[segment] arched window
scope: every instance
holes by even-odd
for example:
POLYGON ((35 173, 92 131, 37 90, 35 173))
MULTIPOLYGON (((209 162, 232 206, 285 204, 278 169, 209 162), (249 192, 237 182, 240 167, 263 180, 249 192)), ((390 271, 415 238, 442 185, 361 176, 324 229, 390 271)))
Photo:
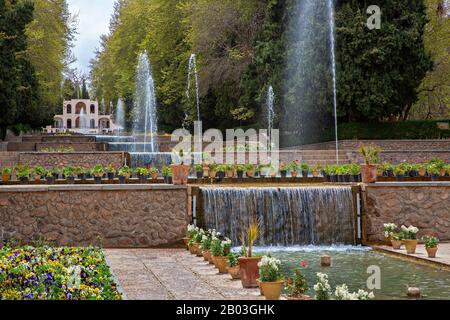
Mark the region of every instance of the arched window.
POLYGON ((91 119, 90 122, 90 127, 91 129, 95 129, 95 119, 91 119))
POLYGON ((72 108, 71 104, 68 104, 67 107, 67 114, 71 114, 72 112, 72 108))
POLYGON ((93 114, 95 113, 95 106, 96 105, 92 104, 90 106, 90 113, 93 114))
POLYGON ((71 129, 72 127, 72 123, 71 119, 67 119, 67 129, 71 129))
POLYGON ((107 121, 106 125, 106 129, 107 127, 109 130, 110 126, 110 121, 107 121))

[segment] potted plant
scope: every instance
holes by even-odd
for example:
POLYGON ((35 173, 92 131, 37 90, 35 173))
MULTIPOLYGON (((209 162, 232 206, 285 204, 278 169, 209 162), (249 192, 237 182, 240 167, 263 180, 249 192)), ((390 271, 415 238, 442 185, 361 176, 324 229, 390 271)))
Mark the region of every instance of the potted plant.
POLYGON ((320 164, 316 164, 313 168, 312 171, 313 177, 317 178, 318 177, 320 176, 320 173, 322 169, 322 166, 320 164))
MULTIPOLYGON (((287 294, 286 298, 289 300, 310 300, 310 297, 304 294, 308 291, 308 284, 306 279, 301 269, 297 267, 294 271, 293 275, 286 280, 285 287, 287 294)), ((300 264, 301 268, 306 268, 307 266, 306 262, 302 261, 300 264)))
POLYGON ((45 176, 45 169, 41 166, 35 166, 33 169, 33 175, 36 182, 40 182, 42 177, 45 176))
POLYGON ((112 164, 108 164, 110 165, 106 166, 105 170, 107 175, 108 180, 114 180, 115 174, 116 174, 116 170, 113 166, 112 164))
POLYGON ((217 174, 217 169, 218 165, 216 163, 212 163, 210 164, 209 165, 209 177, 212 178, 216 178, 217 174))
POLYGON ((159 175, 159 170, 155 167, 150 167, 149 169, 148 167, 148 172, 152 180, 157 180, 159 175))
POLYGON ((53 185, 55 181, 55 179, 53 175, 53 172, 51 170, 47 170, 45 175, 45 179, 48 185, 53 185))
POLYGON ((203 257, 203 255, 201 247, 201 243, 204 235, 205 235, 205 231, 203 229, 196 227, 196 231, 192 238, 193 242, 194 252, 198 257, 203 257))
POLYGON ((252 251, 253 245, 257 239, 259 235, 259 223, 253 221, 248 228, 246 236, 242 236, 243 247, 245 245, 245 256, 239 258, 240 272, 242 286, 245 288, 254 288, 258 287, 256 280, 259 278, 259 271, 258 264, 261 260, 261 257, 253 257, 252 251))
POLYGON ((414 254, 416 250, 417 244, 418 243, 417 238, 418 228, 413 226, 405 227, 407 226, 402 225, 401 228, 402 233, 404 238, 403 243, 405 246, 406 250, 408 254, 414 254))
POLYGON ((360 165, 356 163, 352 163, 350 166, 350 173, 352 177, 351 181, 356 183, 360 182, 361 176, 360 178, 361 169, 360 165))
POLYGON ((146 184, 148 180, 148 178, 150 174, 148 169, 143 167, 141 167, 136 170, 138 170, 138 174, 139 178, 141 184, 146 184))
POLYGON ((164 166, 162 169, 162 174, 164 179, 164 183, 167 184, 172 184, 172 168, 167 166, 164 166))
POLYGON ((226 167, 226 177, 229 178, 233 178, 235 174, 234 167, 233 165, 229 164, 227 164, 226 167))
POLYGON ((254 178, 255 174, 255 166, 252 164, 246 164, 245 166, 246 176, 249 178, 254 178))
POLYGON ((12 170, 10 167, 6 167, 2 168, 2 181, 3 183, 7 183, 11 178, 12 170))
POLYGON ((401 249, 401 247, 403 243, 403 233, 401 232, 397 233, 394 233, 391 237, 391 242, 393 249, 397 250, 401 249))
POLYGON ((208 232, 202 236, 201 247, 202 253, 205 261, 211 262, 213 263, 212 257, 211 254, 211 246, 212 238, 210 233, 208 232))
POLYGON ((383 168, 384 172, 383 172, 386 177, 394 177, 394 171, 395 165, 392 164, 388 162, 387 162, 383 164, 383 168))
POLYGON ((400 164, 394 167, 394 174, 396 177, 397 181, 404 181, 404 180, 406 173, 406 164, 400 164))
POLYGON ((236 173, 238 178, 242 179, 243 177, 243 175, 245 171, 245 165, 244 165, 241 164, 236 166, 236 173))
POLYGON ((309 176, 310 168, 309 164, 308 163, 303 161, 304 162, 301 162, 300 166, 302 174, 303 179, 304 178, 307 178, 309 176))
POLYGON ((170 166, 172 170, 172 183, 175 185, 186 185, 188 181, 189 174, 191 167, 189 164, 185 164, 184 159, 184 152, 181 148, 177 154, 176 160, 178 161, 170 166))
POLYGON ((74 184, 75 182, 75 169, 71 166, 66 166, 63 171, 63 172, 68 184, 74 184))
POLYGON ((74 171, 75 177, 76 177, 81 180, 82 180, 84 179, 84 175, 85 171, 82 167, 78 166, 76 167, 74 167, 74 171))
POLYGON ((440 174, 440 170, 438 166, 435 164, 429 164, 427 167, 427 171, 430 176, 432 181, 439 181, 440 174))
POLYGON ((362 182, 365 183, 371 183, 376 182, 378 169, 377 165, 379 162, 379 155, 381 151, 378 147, 372 146, 366 146, 362 145, 359 150, 359 153, 363 156, 365 164, 361 166, 362 182))
POLYGON ((220 179, 224 179, 226 174, 227 168, 228 167, 224 164, 219 164, 216 169, 217 171, 217 177, 220 179))
POLYGON ((261 260, 258 264, 259 270, 259 284, 266 300, 279 300, 281 295, 281 291, 283 287, 285 282, 283 273, 281 269, 281 261, 275 258, 268 256, 263 256, 261 260))
POLYGON ((23 184, 28 184, 29 180, 30 172, 31 174, 30 169, 28 166, 24 165, 16 165, 15 170, 17 178, 18 178, 22 185, 23 184))
POLYGON ((233 253, 229 253, 227 257, 228 259, 228 272, 233 280, 237 280, 240 279, 240 274, 239 259, 240 255, 232 252, 233 253))
POLYGON ((100 184, 102 183, 102 179, 105 173, 105 169, 104 168, 101 164, 98 164, 93 167, 95 168, 92 168, 91 173, 94 177, 95 182, 96 184, 100 184))
POLYGON ((52 168, 52 174, 55 181, 58 180, 62 172, 62 170, 56 167, 52 168))
POLYGON ((126 166, 121 167, 118 172, 119 180, 119 184, 125 184, 127 180, 131 177, 132 172, 131 168, 125 165, 126 166))
POLYGON ((428 257, 431 258, 435 258, 437 253, 439 240, 437 237, 431 236, 426 236, 421 239, 425 242, 425 248, 428 254, 428 257))
POLYGON ((383 225, 385 241, 387 244, 391 244, 392 237, 395 233, 397 228, 397 225, 393 223, 386 223, 383 225))
POLYGON ((297 160, 295 160, 291 162, 290 167, 291 177, 295 177, 294 178, 298 176, 298 173, 299 165, 297 160))
POLYGON ((280 170, 280 175, 282 178, 286 178, 288 173, 290 170, 290 165, 283 163, 281 163, 280 170))
POLYGON ((194 170, 196 174, 197 179, 202 179, 203 177, 203 166, 200 164, 195 164, 194 166, 194 170))
POLYGON ((227 273, 228 265, 227 257, 225 253, 228 246, 232 247, 231 246, 231 242, 228 238, 222 241, 219 238, 215 237, 213 239, 212 237, 211 248, 211 253, 214 264, 221 274, 227 273))

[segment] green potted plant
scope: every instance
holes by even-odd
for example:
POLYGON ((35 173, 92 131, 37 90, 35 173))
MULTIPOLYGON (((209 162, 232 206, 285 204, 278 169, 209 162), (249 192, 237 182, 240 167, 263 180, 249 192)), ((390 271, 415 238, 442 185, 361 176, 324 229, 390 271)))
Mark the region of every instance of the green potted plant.
POLYGON ((150 167, 148 170, 150 176, 152 180, 156 180, 158 179, 159 171, 156 167, 150 167))
POLYGON ((57 167, 54 167, 50 170, 52 170, 52 174, 55 181, 59 179, 62 172, 62 170, 57 167))
POLYGON ((119 184, 125 184, 127 180, 131 177, 132 173, 132 169, 128 166, 126 165, 122 167, 121 167, 118 172, 119 180, 119 184))
POLYGON ((84 178, 85 170, 84 168, 80 166, 76 166, 75 168, 74 166, 74 171, 75 177, 76 177, 81 180, 85 179, 84 178))
POLYGON ((413 254, 415 253, 418 241, 417 238, 418 228, 411 225, 411 226, 407 227, 403 225, 401 227, 401 231, 403 234, 403 243, 405 246, 406 250, 408 254, 413 254))
POLYGON ((237 177, 240 179, 244 178, 243 177, 243 175, 246 169, 245 165, 241 164, 235 166, 236 170, 237 177))
POLYGON ((427 166, 427 171, 428 173, 431 177, 432 181, 438 181, 440 176, 440 170, 439 166, 433 163, 427 166))
POLYGON ((280 300, 281 292, 285 282, 284 275, 281 269, 281 261, 275 258, 268 256, 263 256, 261 261, 258 263, 259 271, 259 284, 264 295, 267 300, 280 300))
POLYGON ((226 165, 226 177, 229 178, 233 178, 235 174, 234 166, 230 164, 226 164, 225 167, 226 165))
POLYGON ((141 167, 136 170, 138 170, 138 174, 139 178, 141 184, 146 184, 148 182, 148 178, 150 174, 148 169, 143 167, 141 167))
POLYGON ((216 169, 217 171, 217 177, 220 179, 224 179, 226 174, 227 169, 228 169, 227 165, 223 164, 219 164, 216 169))
POLYGON ((217 169, 218 165, 215 163, 210 163, 209 166, 209 177, 212 178, 216 178, 217 174, 217 169))
POLYGON ((100 184, 102 183, 102 179, 105 173, 105 169, 104 168, 101 164, 98 164, 93 167, 95 168, 92 168, 91 173, 94 177, 95 182, 96 184, 100 184))
POLYGON ((11 180, 12 169, 9 167, 3 167, 2 170, 2 182, 5 183, 9 182, 10 178, 11 180))
POLYGON ((48 185, 53 185, 55 181, 55 180, 52 170, 47 170, 45 175, 45 179, 48 185))
POLYGON ((213 262, 210 249, 211 251, 212 238, 210 233, 209 232, 205 232, 205 233, 202 237, 201 244, 201 248, 203 256, 205 261, 207 261, 212 264, 213 264, 213 262))
MULTIPOLYGON (((310 300, 310 297, 304 294, 308 291, 308 284, 306 279, 301 269, 297 267, 294 271, 293 275, 286 280, 285 287, 287 294, 286 298, 289 300, 310 300)), ((300 268, 307 268, 307 264, 304 260, 300 264, 300 268)))
POLYGON ((64 175, 68 184, 74 184, 75 182, 75 176, 76 176, 74 167, 70 166, 66 166, 63 170, 64 175))
POLYGON ((424 244, 429 258, 435 258, 437 253, 439 240, 437 237, 431 236, 426 236, 421 239, 425 242, 424 244))
POLYGON ((303 161, 304 162, 301 162, 300 166, 302 174, 303 179, 304 178, 307 178, 309 176, 310 168, 309 164, 307 162, 303 161))
POLYGON ((254 178, 255 176, 255 166, 252 164, 246 164, 245 167, 246 176, 250 178, 254 178))
POLYGON ((21 184, 28 184, 29 180, 30 172, 31 174, 30 169, 28 166, 24 165, 17 165, 15 168, 16 175, 19 180, 20 180, 21 184))
POLYGON ((40 182, 42 177, 45 176, 45 169, 41 166, 35 166, 33 169, 33 175, 36 182, 40 182))
POLYGON ((320 173, 322 169, 322 166, 320 164, 316 164, 312 169, 312 173, 313 177, 314 177, 316 178, 320 176, 320 173))
POLYGON ((191 169, 191 168, 190 164, 185 163, 185 158, 184 151, 185 150, 181 149, 179 151, 173 150, 176 156, 175 157, 175 163, 171 164, 172 174, 172 183, 175 185, 187 185, 189 173, 191 169))
POLYGON ((108 180, 114 180, 115 174, 116 174, 116 170, 112 164, 108 164, 110 165, 106 166, 105 170, 107 175, 108 180))
POLYGON ((194 166, 194 170, 196 174, 197 179, 202 179, 203 177, 203 165, 199 164, 195 164, 194 166))
POLYGON ((290 167, 291 177, 295 177, 294 178, 298 176, 299 165, 297 160, 295 160, 290 163, 290 167))
POLYGON ((172 184, 172 171, 171 167, 165 166, 162 169, 162 174, 164 179, 164 183, 168 184, 172 184))
POLYGON ((239 257, 240 273, 242 286, 245 288, 255 288, 259 286, 256 281, 259 277, 259 271, 258 264, 261 260, 261 257, 254 257, 252 251, 253 245, 259 236, 259 223, 253 221, 249 226, 247 230, 246 235, 242 235, 242 242, 245 247, 245 256, 239 257))
POLYGON ((281 163, 280 168, 280 175, 282 178, 286 178, 288 173, 290 172, 290 168, 291 168, 290 164, 281 163))
POLYGON ((392 239, 392 237, 396 231, 397 227, 397 225, 393 223, 387 223, 383 224, 385 242, 388 244, 390 244, 392 239))
POLYGON ((361 166, 362 182, 365 183, 371 183, 376 182, 377 178, 378 164, 380 161, 380 154, 381 150, 375 146, 368 146, 362 145, 359 149, 359 153, 363 156, 365 164, 361 166))
POLYGON ((228 268, 227 257, 225 253, 226 249, 226 246, 230 245, 231 247, 231 241, 228 240, 230 239, 223 240, 223 241, 218 238, 214 237, 213 239, 212 237, 211 248, 211 253, 213 261, 216 267, 219 271, 219 273, 223 274, 228 272, 227 270, 228 268))
POLYGON ((356 183, 360 182, 361 178, 360 176, 361 170, 361 169, 360 165, 356 163, 352 163, 350 166, 350 172, 352 177, 352 181, 356 183))
POLYGON ((240 279, 240 274, 239 259, 240 255, 236 253, 230 252, 227 257, 228 259, 228 272, 233 280, 237 280, 240 279))
POLYGON ((397 233, 393 233, 390 240, 392 245, 393 249, 398 250, 400 250, 403 244, 403 240, 404 240, 402 231, 397 233))

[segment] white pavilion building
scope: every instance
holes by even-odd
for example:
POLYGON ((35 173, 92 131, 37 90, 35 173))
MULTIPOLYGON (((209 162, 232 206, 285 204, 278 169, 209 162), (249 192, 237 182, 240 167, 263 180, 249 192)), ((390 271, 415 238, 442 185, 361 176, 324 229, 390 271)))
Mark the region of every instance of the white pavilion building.
POLYGON ((63 114, 54 116, 54 122, 53 126, 48 126, 43 130, 48 133, 72 132, 76 133, 93 134, 106 134, 115 132, 122 128, 118 126, 114 123, 113 115, 100 115, 98 102, 87 99, 73 99, 69 101, 64 101, 63 114))

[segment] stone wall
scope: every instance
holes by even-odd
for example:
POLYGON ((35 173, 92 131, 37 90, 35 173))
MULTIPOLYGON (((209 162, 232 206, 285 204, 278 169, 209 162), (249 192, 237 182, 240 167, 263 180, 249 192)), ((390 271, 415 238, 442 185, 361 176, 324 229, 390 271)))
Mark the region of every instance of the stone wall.
POLYGON ((53 242, 58 245, 98 245, 100 240, 105 247, 116 247, 120 248, 133 247, 150 247, 170 245, 178 242, 185 236, 187 224, 187 194, 186 187, 137 185, 133 186, 40 186, 0 187, 0 234, 4 240, 13 239, 26 243, 38 239, 43 239, 53 242))
POLYGON ((46 168, 68 166, 66 165, 79 166, 89 168, 93 167, 97 164, 101 164, 105 166, 111 163, 114 167, 119 168, 129 161, 129 154, 122 152, 85 152, 63 153, 43 153, 31 152, 29 153, 19 153, 19 164, 34 166, 42 166, 46 168))
MULTIPOLYGON (((383 162, 389 162, 394 164, 403 162, 416 163, 425 163, 437 158, 441 159, 447 162, 450 162, 450 151, 428 150, 404 150, 400 151, 384 151, 380 153, 380 157, 383 162)), ((355 162, 363 163, 364 161, 360 154, 355 151, 353 152, 346 152, 348 161, 355 162)))
POLYGON ((0 168, 3 167, 11 167, 15 166, 18 162, 19 156, 19 154, 15 152, 0 152, 0 168))
POLYGON ((392 222, 399 226, 404 225, 408 226, 413 225, 420 228, 419 237, 426 235, 433 235, 444 241, 450 241, 450 183, 443 182, 441 183, 424 182, 422 183, 381 183, 371 184, 364 188, 365 220, 366 241, 371 242, 378 242, 383 241, 383 224, 392 222))
MULTIPOLYGON (((358 150, 361 145, 376 145, 385 150, 445 150, 450 151, 450 139, 432 139, 428 140, 343 140, 339 141, 339 148, 343 150, 358 150)), ((335 142, 333 141, 328 142, 306 145, 298 147, 292 147, 286 149, 295 149, 297 148, 307 150, 335 150, 335 142)))

